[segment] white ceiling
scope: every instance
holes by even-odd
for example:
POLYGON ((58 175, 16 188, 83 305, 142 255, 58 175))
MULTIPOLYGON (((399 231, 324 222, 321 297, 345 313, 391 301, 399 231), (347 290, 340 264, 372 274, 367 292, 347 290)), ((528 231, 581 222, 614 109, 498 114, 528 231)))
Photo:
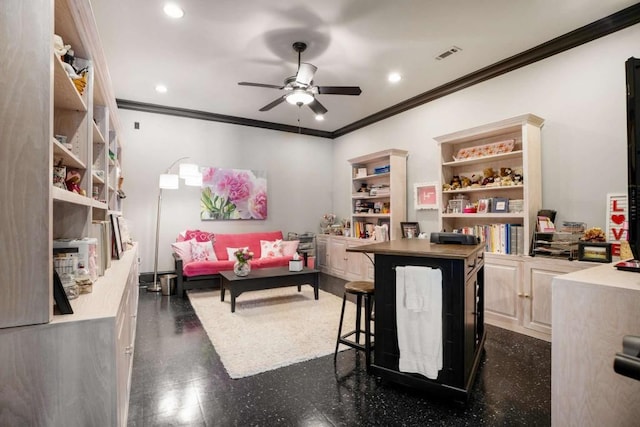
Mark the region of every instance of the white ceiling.
POLYGON ((317 1, 273 0, 175 0, 186 12, 180 20, 170 19, 161 11, 165 2, 160 0, 91 0, 116 97, 120 99, 195 110, 328 131, 333 131, 448 82, 545 42, 628 7, 636 2, 631 0, 322 0, 317 1), (318 66, 313 84, 324 86, 358 85, 363 90, 360 96, 318 95, 317 99, 329 110, 323 122, 316 121, 311 110, 283 103, 267 112, 258 112, 260 108, 282 95, 281 90, 238 86, 239 80, 279 85, 297 70, 297 56, 291 46, 296 40, 309 44, 301 59, 318 66), (452 46, 459 46, 462 51, 440 62, 434 58, 452 46), (398 84, 387 83, 386 77, 391 70, 401 73, 404 79, 398 84), (165 84, 169 91, 162 95, 154 90, 157 83, 165 84))

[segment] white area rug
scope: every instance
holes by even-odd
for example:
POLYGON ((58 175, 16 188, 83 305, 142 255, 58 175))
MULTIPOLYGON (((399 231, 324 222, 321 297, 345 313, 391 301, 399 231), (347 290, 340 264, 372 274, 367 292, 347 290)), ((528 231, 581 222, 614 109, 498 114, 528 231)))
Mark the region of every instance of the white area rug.
MULTIPOLYGON (((231 314, 230 294, 226 291, 224 303, 220 301, 220 291, 189 291, 188 297, 230 377, 235 379, 249 376, 333 353, 337 337, 342 298, 320 290, 318 300, 314 300, 313 289, 309 286, 303 286, 299 293, 296 286, 290 287, 242 293, 236 300, 236 312, 231 314)), ((343 330, 343 334, 354 329, 355 321, 355 304, 347 301, 343 330)), ((348 347, 341 346, 341 350, 348 347)))

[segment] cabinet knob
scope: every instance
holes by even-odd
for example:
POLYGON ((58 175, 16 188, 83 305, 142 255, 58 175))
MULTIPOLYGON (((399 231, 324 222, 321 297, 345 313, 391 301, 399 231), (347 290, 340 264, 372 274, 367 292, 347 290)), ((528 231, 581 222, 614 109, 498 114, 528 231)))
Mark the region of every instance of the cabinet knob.
POLYGON ((525 293, 524 296, 526 298, 530 298, 530 295, 525 293))
POLYGON ((127 346, 125 349, 124 353, 128 355, 131 355, 133 352, 133 347, 131 346, 127 346))
POLYGON ((519 297, 523 297, 524 295, 524 294, 520 292, 516 295, 519 297))

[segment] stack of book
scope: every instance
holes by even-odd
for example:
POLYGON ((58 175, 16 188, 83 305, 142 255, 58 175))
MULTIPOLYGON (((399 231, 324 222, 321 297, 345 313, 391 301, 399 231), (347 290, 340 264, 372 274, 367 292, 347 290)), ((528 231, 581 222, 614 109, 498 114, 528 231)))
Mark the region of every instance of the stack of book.
POLYGON ((110 267, 111 263, 112 245, 112 236, 110 221, 93 221, 90 230, 90 236, 97 239, 97 259, 98 275, 102 276, 106 270, 110 267))
POLYGON ((468 227, 464 227, 455 231, 465 234, 469 234, 477 236, 481 243, 485 243, 485 252, 502 254, 521 255, 525 255, 525 239, 523 226, 519 224, 508 224, 496 223, 498 224, 477 225, 468 227))

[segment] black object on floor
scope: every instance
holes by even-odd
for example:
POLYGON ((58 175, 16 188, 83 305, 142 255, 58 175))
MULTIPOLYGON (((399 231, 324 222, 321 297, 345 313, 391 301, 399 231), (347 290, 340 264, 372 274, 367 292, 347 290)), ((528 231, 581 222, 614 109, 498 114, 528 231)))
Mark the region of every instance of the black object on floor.
MULTIPOLYGON (((477 426, 549 426, 551 422, 551 344, 546 342, 487 325, 485 352, 468 404, 441 399, 381 380, 366 373, 364 354, 357 355, 355 350, 342 351, 338 356, 342 362, 335 367, 331 355, 237 380, 230 379, 187 298, 149 293, 141 287, 129 412, 128 426, 188 425, 195 426, 477 426)), ((235 339, 231 330, 228 339, 235 339)))

